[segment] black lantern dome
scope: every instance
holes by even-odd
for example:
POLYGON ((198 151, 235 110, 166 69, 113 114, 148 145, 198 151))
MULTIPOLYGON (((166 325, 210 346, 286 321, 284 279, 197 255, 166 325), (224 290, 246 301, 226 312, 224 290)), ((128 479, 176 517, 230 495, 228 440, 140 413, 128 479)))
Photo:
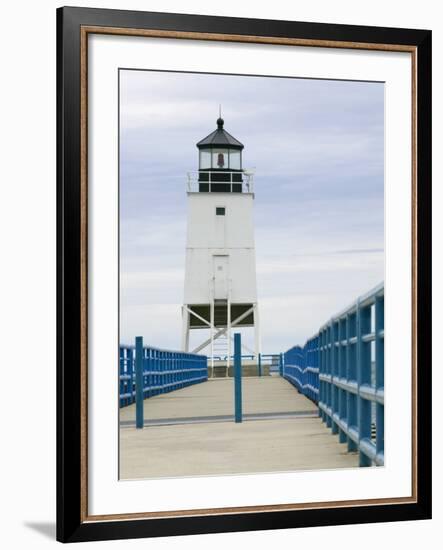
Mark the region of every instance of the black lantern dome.
POLYGON ((199 150, 199 191, 206 192, 241 192, 242 188, 242 152, 244 145, 230 134, 224 128, 224 121, 220 116, 217 120, 217 129, 196 144, 199 150))

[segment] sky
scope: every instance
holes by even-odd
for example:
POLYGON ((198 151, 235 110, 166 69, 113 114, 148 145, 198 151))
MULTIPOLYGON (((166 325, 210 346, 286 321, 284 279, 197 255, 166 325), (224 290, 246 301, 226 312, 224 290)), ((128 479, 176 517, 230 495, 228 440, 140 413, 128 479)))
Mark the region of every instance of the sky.
MULTIPOLYGON (((135 336, 143 335, 145 344, 176 350, 181 346, 181 306, 183 302, 186 226, 186 172, 198 170, 198 150, 195 144, 214 130, 221 105, 225 129, 244 144, 243 167, 254 170, 255 199, 254 203, 257 286, 263 353, 278 353, 298 344, 303 345, 327 320, 384 279, 384 83, 146 71, 122 70, 120 76, 120 343, 133 343, 135 336)), ((202 331, 191 336, 191 345, 203 339, 202 331)), ((245 329, 246 344, 252 345, 252 330, 245 329)))

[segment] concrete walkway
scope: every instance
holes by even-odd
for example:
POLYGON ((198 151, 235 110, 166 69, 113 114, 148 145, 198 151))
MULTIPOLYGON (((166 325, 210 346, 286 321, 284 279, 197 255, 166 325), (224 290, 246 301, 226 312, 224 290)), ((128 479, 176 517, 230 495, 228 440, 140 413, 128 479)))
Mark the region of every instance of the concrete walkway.
MULTIPOLYGON (((234 414, 234 382, 232 378, 225 379, 211 379, 206 382, 169 393, 153 397, 144 401, 144 415, 146 420, 155 419, 193 418, 225 415, 230 416, 234 414)), ((306 412, 317 413, 317 407, 303 395, 299 394, 295 388, 280 376, 269 376, 265 377, 250 377, 242 379, 243 399, 243 414, 272 413, 283 413, 306 412)), ((120 421, 125 422, 130 421, 135 422, 135 404, 120 409, 120 421)))
POLYGON ((142 431, 134 428, 135 405, 120 410, 120 479, 190 476, 358 467, 358 458, 355 453, 349 454, 345 448, 316 415, 317 407, 281 377, 243 378, 243 409, 245 421, 239 424, 230 421, 233 411, 233 379, 217 379, 145 400, 144 405, 146 426, 142 431), (257 417, 261 420, 248 420, 248 415, 257 417), (209 417, 219 422, 208 421, 209 417))

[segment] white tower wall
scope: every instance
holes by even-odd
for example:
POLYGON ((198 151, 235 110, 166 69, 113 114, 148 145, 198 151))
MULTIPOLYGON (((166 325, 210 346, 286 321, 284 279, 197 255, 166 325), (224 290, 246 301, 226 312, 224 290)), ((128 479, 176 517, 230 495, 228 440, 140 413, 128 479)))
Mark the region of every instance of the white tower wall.
POLYGON ((252 193, 188 193, 188 219, 184 302, 189 305, 194 304, 208 304, 214 299, 228 299, 227 295, 223 296, 224 288, 229 295, 231 303, 253 303, 257 302, 253 210, 253 202, 254 198, 252 193), (216 208, 224 208, 225 215, 216 215, 216 208))
MULTIPOLYGON (((247 192, 188 192, 188 204, 187 231, 182 343, 185 351, 189 351, 189 331, 194 328, 205 328, 210 330, 210 337, 192 351, 198 352, 210 345, 211 366, 214 366, 214 352, 220 353, 220 340, 224 340, 226 344, 227 365, 229 365, 231 353, 231 329, 235 327, 254 327, 255 339, 254 355, 258 358, 260 351, 259 322, 257 300, 253 208, 254 197, 248 185, 247 192)), ((244 350, 250 353, 250 349, 245 346, 244 350)))

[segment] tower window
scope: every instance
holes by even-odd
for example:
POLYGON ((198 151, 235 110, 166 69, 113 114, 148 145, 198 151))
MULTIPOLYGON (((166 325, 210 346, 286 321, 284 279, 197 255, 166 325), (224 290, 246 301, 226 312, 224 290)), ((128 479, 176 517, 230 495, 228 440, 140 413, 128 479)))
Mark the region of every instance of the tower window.
POLYGON ((225 207, 216 207, 216 215, 219 216, 225 216, 225 207))

